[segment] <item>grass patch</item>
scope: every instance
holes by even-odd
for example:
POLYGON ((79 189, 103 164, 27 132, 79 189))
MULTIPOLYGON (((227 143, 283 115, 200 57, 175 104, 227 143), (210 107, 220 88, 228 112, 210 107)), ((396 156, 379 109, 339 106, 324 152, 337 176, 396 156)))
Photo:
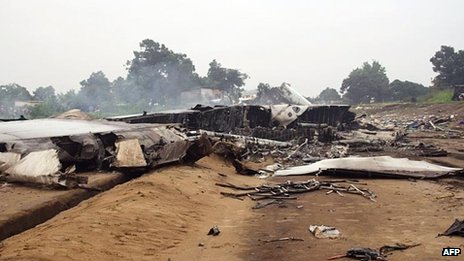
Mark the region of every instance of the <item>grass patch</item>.
POLYGON ((430 90, 429 94, 424 97, 420 102, 425 103, 453 103, 456 101, 452 101, 452 99, 454 92, 453 90, 430 90))

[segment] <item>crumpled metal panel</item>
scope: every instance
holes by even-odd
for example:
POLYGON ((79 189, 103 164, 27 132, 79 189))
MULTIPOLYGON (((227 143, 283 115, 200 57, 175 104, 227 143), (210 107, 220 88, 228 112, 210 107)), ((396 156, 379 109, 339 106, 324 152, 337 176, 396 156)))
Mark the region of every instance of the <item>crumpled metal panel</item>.
POLYGON ((0 172, 4 171, 9 168, 15 164, 20 161, 21 156, 19 153, 7 152, 4 152, 0 153, 0 172))
POLYGON ((378 156, 376 157, 352 157, 322 160, 312 164, 308 165, 292 167, 276 171, 273 175, 278 176, 301 175, 314 174, 322 174, 326 172, 332 174, 342 175, 347 173, 364 177, 378 176, 402 178, 435 178, 462 171, 462 168, 451 168, 429 163, 424 161, 416 161, 405 158, 393 158, 389 156, 378 156))
POLYGON ((126 139, 124 140, 119 140, 115 143, 116 149, 116 155, 114 163, 113 161, 113 166, 118 167, 145 167, 147 164, 145 160, 144 155, 139 142, 138 139, 126 139))
POLYGON ((57 151, 53 149, 48 150, 32 152, 13 165, 4 172, 7 174, 7 180, 11 181, 20 182, 25 182, 45 184, 52 184, 58 181, 59 172, 61 167, 61 164, 59 160, 57 151))
POLYGON ((122 138, 120 139, 137 139, 149 165, 153 167, 163 164, 181 160, 186 154, 188 148, 191 144, 185 134, 175 129, 162 126, 156 128, 145 126, 137 128, 135 124, 134 129, 127 131, 116 132, 114 133, 122 138))
POLYGON ((180 132, 176 130, 159 128, 161 129, 153 129, 153 132, 159 135, 162 139, 163 146, 158 149, 155 153, 157 155, 154 159, 152 166, 154 166, 166 163, 177 161, 183 158, 186 154, 188 147, 189 149, 190 143, 185 134, 180 132))
POLYGON ((303 105, 307 106, 312 104, 305 98, 305 97, 298 92, 287 83, 284 83, 278 88, 283 98, 287 99, 290 103, 299 105, 303 105))

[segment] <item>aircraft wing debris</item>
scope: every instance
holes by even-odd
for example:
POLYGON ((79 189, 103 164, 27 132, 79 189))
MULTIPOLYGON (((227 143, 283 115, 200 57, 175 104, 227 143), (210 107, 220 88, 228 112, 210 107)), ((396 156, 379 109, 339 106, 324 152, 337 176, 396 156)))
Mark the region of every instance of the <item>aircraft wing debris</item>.
POLYGON ((276 176, 302 175, 317 174, 321 175, 323 174, 344 175, 348 174, 357 175, 364 177, 380 176, 384 177, 401 178, 436 178, 463 171, 461 168, 451 168, 429 163, 424 161, 420 161, 410 160, 406 158, 393 158, 389 156, 379 156, 375 157, 352 157, 332 159, 325 159, 309 165, 292 167, 285 169, 278 170, 273 174, 276 176))
POLYGON ((36 120, 5 122, 0 125, 0 176, 4 176, 6 180, 12 182, 33 183, 43 185, 58 185, 68 187, 73 187, 87 183, 85 179, 76 177, 72 170, 83 171, 115 168, 124 171, 136 170, 147 167, 155 167, 166 163, 179 161, 187 157, 189 161, 200 159, 208 150, 197 151, 189 148, 194 144, 198 148, 207 147, 208 139, 199 140, 200 134, 187 136, 182 130, 172 125, 152 124, 139 124, 135 125, 119 122, 114 122, 95 120, 42 119, 36 120))

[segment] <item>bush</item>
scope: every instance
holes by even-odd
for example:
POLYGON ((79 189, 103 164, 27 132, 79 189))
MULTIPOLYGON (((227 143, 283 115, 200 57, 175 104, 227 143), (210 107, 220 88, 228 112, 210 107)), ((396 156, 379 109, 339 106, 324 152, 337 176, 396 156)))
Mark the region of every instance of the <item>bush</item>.
POLYGON ((422 99, 422 102, 427 103, 451 103, 453 102, 452 99, 454 93, 453 90, 447 89, 448 90, 443 90, 431 89, 429 93, 425 97, 423 101, 422 99))
POLYGON ((29 112, 27 116, 27 118, 35 119, 42 118, 47 118, 56 114, 60 113, 64 111, 62 107, 54 100, 49 100, 34 106, 29 107, 29 112))

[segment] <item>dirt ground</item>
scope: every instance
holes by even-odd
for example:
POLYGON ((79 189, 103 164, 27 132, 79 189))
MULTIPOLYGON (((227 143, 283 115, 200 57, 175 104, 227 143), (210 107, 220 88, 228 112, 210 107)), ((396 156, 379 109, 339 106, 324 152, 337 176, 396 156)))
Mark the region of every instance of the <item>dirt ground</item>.
MULTIPOLYGON (((455 219, 464 217, 464 194, 461 181, 362 180, 372 190, 379 196, 376 203, 357 195, 346 195, 342 197, 335 194, 327 195, 321 191, 301 195, 299 199, 279 206, 273 205, 257 210, 250 209, 255 203, 247 199, 242 201, 223 197, 218 192, 227 190, 214 185, 217 181, 251 185, 265 182, 255 178, 235 174, 233 168, 219 158, 209 157, 199 161, 195 166, 170 166, 128 182, 81 203, 76 207, 63 212, 51 220, 32 229, 3 241, 0 253, 1 260, 61 260, 65 259, 80 260, 106 260, 115 259, 138 260, 324 260, 330 256, 343 253, 349 248, 356 246, 377 248, 385 244, 404 243, 422 243, 418 247, 392 254, 390 260, 440 260, 442 248, 448 246, 463 247, 462 238, 436 237, 438 233, 443 232, 455 219), (337 227, 342 233, 342 238, 335 240, 314 238, 307 230, 310 224, 322 224, 337 227), (289 236, 303 238, 305 241, 264 243, 263 240, 289 236), (212 225, 218 225, 222 233, 216 237, 206 235, 212 225)), ((309 177, 292 177, 291 180, 303 180, 309 177)), ((284 180, 280 178, 268 182, 284 180)))
MULTIPOLYGON (((360 181, 362 187, 367 187, 377 194, 377 201, 373 202, 359 195, 346 195, 342 197, 334 193, 326 195, 323 190, 299 195, 297 200, 289 201, 282 205, 273 205, 260 209, 251 209, 255 203, 249 199, 241 200, 221 196, 219 192, 232 190, 216 186, 215 182, 228 182, 238 185, 250 185, 289 180, 307 180, 310 176, 274 178, 264 180, 236 174, 232 166, 216 156, 210 156, 199 161, 193 166, 167 166, 121 185, 87 200, 34 228, 0 242, 0 260, 7 260, 178 260, 325 260, 330 256, 342 254, 351 247, 363 247, 378 248, 384 245, 398 243, 420 243, 420 246, 406 250, 393 252, 388 260, 449 260, 441 255, 442 248, 450 246, 464 248, 463 237, 437 237, 437 234, 447 229, 456 218, 464 219, 464 179, 450 178, 435 181, 419 180, 365 179, 360 181), (308 230, 309 225, 320 224, 337 227, 343 233, 340 239, 316 239, 308 230), (264 240, 295 236, 304 240, 265 243, 264 240), (221 231, 220 235, 215 237, 205 235, 213 225, 218 225, 221 231)), ((442 139, 432 135, 426 140, 453 151, 449 157, 427 159, 451 166, 464 167, 463 139, 442 139)), ((331 177, 317 177, 322 180, 331 177)))
MULTIPOLYGON (((64 210, 68 209, 75 206, 80 202, 97 194, 96 191, 83 190, 81 189, 67 190, 53 189, 29 186, 22 186, 18 184, 3 183, 0 187, 0 240, 6 238, 42 223, 64 210)), ((106 190, 127 181, 131 178, 121 173, 113 172, 88 172, 79 175, 89 177, 88 185, 106 190)))

